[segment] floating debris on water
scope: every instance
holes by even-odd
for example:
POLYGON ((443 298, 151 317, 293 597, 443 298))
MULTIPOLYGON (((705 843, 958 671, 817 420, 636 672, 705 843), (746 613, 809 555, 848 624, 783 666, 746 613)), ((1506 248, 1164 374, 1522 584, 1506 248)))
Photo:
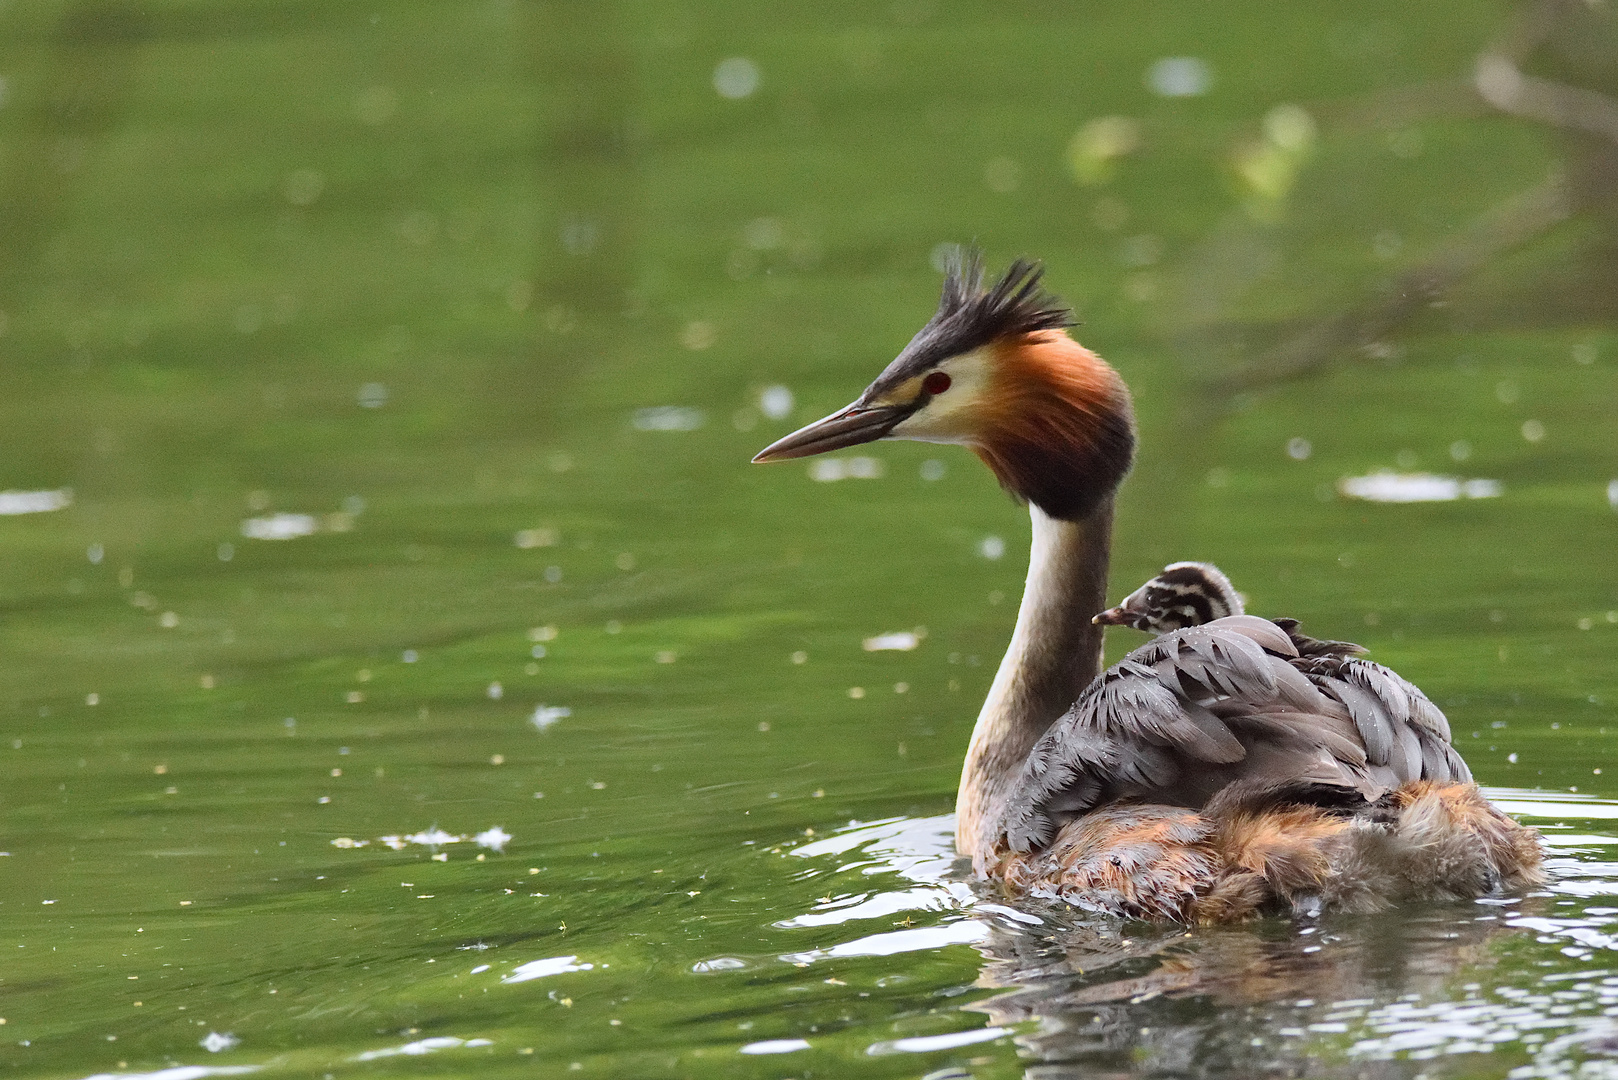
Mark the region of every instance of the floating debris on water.
POLYGON ((679 406, 661 406, 639 409, 633 414, 633 426, 639 431, 694 431, 704 426, 707 418, 705 411, 699 408, 679 406))
POLYGON ((541 703, 535 710, 531 717, 531 721, 538 730, 544 731, 561 720, 571 716, 573 711, 569 707, 551 706, 541 703))
POLYGON ((747 963, 739 958, 721 956, 710 960, 701 961, 693 965, 691 971, 698 973, 704 973, 717 971, 746 969, 747 963))
MULTIPOLYGON (((393 834, 379 837, 377 842, 393 850, 401 850, 411 844, 436 848, 470 840, 480 847, 500 851, 514 838, 501 827, 497 825, 471 836, 450 833, 435 825, 430 828, 414 834, 404 835, 393 834)), ((350 849, 368 846, 371 841, 341 837, 331 840, 332 846, 345 849, 350 849)))
POLYGON ((1337 489, 1344 496, 1368 501, 1400 503, 1500 497, 1503 493, 1501 481, 1489 479, 1464 479, 1428 473, 1397 473, 1390 471, 1380 471, 1366 476, 1344 478, 1338 482, 1337 489))
POLYGON ((505 846, 513 837, 498 825, 475 835, 473 839, 478 846, 498 852, 502 852, 505 846))
POLYGON ((206 1037, 200 1040, 198 1045, 211 1053, 216 1053, 233 1048, 242 1041, 231 1033, 222 1033, 211 1031, 206 1037))
MULTIPOLYGON (((0 515, 9 516, 56 511, 67 508, 73 502, 73 491, 70 487, 52 490, 30 491, 9 490, 0 492, 0 515)), ((101 545, 93 545, 92 552, 99 552, 101 545)), ((99 558, 93 555, 89 560, 93 563, 99 562, 99 558)))
POLYGON ((286 540, 315 534, 320 531, 320 521, 315 515, 295 513, 278 513, 267 516, 245 519, 241 524, 241 534, 247 538, 261 540, 286 540))
POLYGON ((808 471, 811 479, 818 482, 834 482, 846 479, 876 479, 884 476, 885 468, 882 462, 878 459, 867 456, 857 456, 848 458, 818 458, 810 463, 808 471))
POLYGON ((917 648, 923 635, 910 631, 899 631, 879 635, 864 639, 862 643, 863 650, 868 652, 883 651, 909 651, 917 648))

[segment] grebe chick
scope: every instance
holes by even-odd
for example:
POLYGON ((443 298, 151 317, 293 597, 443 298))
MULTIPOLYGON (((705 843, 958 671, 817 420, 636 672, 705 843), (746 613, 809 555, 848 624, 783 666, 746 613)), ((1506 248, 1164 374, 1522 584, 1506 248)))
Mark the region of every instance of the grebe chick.
POLYGON ((1129 594, 1119 605, 1095 615, 1091 621, 1099 625, 1122 625, 1159 635, 1233 615, 1245 614, 1243 600, 1226 575, 1211 563, 1175 562, 1129 594))
POLYGON ((1009 492, 1029 506, 1033 538, 1027 581, 1012 638, 972 732, 957 798, 957 847, 982 878, 999 881, 1008 895, 1051 898, 1124 916, 1194 922, 1241 919, 1266 911, 1377 910, 1402 900, 1464 898, 1544 880, 1537 836, 1487 803, 1449 747, 1441 714, 1397 675, 1375 681, 1367 668, 1328 685, 1308 667, 1366 663, 1337 656, 1306 658, 1276 623, 1239 613, 1164 633, 1102 672, 1103 612, 1115 495, 1132 462, 1136 432, 1129 391, 1113 368, 1068 336, 1069 310, 1040 290, 1041 268, 1020 259, 996 282, 985 287, 978 253, 968 251, 948 268, 938 311, 854 403, 765 447, 754 461, 791 460, 889 437, 965 445, 980 457, 1009 492))
MULTIPOLYGON (((1227 616, 1245 614, 1244 599, 1224 573, 1212 563, 1176 562, 1169 565, 1129 595, 1118 605, 1094 616, 1092 622, 1099 625, 1121 625, 1159 635, 1187 627, 1202 625, 1227 616)), ((1301 634, 1299 620, 1288 618, 1270 619, 1287 634, 1301 657, 1332 655, 1355 656, 1367 652, 1362 646, 1351 642, 1318 639, 1301 634)))

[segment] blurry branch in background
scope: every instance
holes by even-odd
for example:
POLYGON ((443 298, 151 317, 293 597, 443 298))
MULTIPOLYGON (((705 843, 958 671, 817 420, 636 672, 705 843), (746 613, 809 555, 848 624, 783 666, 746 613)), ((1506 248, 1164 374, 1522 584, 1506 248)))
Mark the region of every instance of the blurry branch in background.
POLYGON ((1402 324, 1443 298, 1457 283, 1498 256, 1538 236, 1569 217, 1574 209, 1567 181, 1558 171, 1537 186, 1492 209, 1461 233, 1450 237, 1429 260, 1390 279, 1359 305, 1319 321, 1261 355, 1257 360, 1221 375, 1214 385, 1227 394, 1308 374, 1350 349, 1359 348, 1367 355, 1375 355, 1386 338, 1402 324))
MULTIPOLYGON (((1545 180, 1490 209, 1462 230, 1441 241, 1427 259, 1381 281, 1345 309, 1317 318, 1246 363, 1205 362, 1200 381, 1222 397, 1314 373, 1336 359, 1354 353, 1373 358, 1388 355, 1386 338, 1425 310, 1439 305, 1456 286, 1505 255, 1543 236, 1560 223, 1618 199, 1618 99, 1593 90, 1523 73, 1523 64, 1546 44, 1566 46, 1572 37, 1585 55, 1595 51, 1600 69, 1612 70, 1615 50, 1606 35, 1588 33, 1583 23, 1611 12, 1576 0, 1534 0, 1477 58, 1470 86, 1457 82, 1388 90, 1332 111, 1338 125, 1399 124, 1436 116, 1485 115, 1491 109, 1568 134, 1566 155, 1545 180)), ((1228 236, 1213 240, 1219 251, 1206 253, 1200 277, 1211 282, 1218 262, 1244 245, 1228 236)), ((1216 311, 1242 282, 1224 282, 1203 305, 1207 331, 1221 322, 1216 311)), ((1255 271, 1264 260, 1249 249, 1246 260, 1255 271)), ((1597 254, 1610 255, 1612 236, 1597 254)))

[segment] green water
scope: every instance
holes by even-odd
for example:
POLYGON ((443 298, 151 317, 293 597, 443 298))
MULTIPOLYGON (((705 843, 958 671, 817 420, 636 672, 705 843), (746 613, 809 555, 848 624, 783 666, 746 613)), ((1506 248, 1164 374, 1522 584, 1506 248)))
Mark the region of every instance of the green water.
MULTIPOLYGON (((1551 171, 1600 177, 1605 144, 1489 113, 1460 83, 1513 11, 1499 4, 997 5, 924 0, 820 5, 0 0, 0 488, 68 506, 0 518, 0 1066, 25 1076, 498 1074, 597 1077, 1610 1076, 1618 1010, 1618 863, 1608 862, 1617 791, 1618 520, 1606 492, 1618 472, 1618 335, 1607 202, 1498 257, 1422 316, 1336 355, 1322 375, 1221 396, 1208 381, 1368 292, 1551 171), (1557 842, 1554 884, 1513 901, 1197 933, 985 908, 949 871, 946 836, 961 752, 1015 615, 1029 524, 967 453, 883 443, 845 480, 815 483, 805 465, 750 467, 754 450, 854 397, 933 309, 937 245, 974 239, 996 263, 1033 253, 1137 394, 1143 454, 1121 498, 1114 595, 1174 558, 1217 559, 1263 613, 1297 615, 1317 634, 1360 639, 1440 702, 1482 783, 1557 842), (1337 481, 1385 468, 1498 480, 1500 497, 1393 505, 1341 498, 1337 481), (1080 184, 1068 159, 1073 133, 1104 114, 1134 118, 1140 146, 1080 184), (1142 73, 1176 55, 1203 59, 1213 82, 1202 96, 1156 96, 1142 73), (1266 145, 1262 118, 1283 102, 1307 107, 1315 137, 1266 145), (716 66, 746 57, 757 84, 739 98, 715 92, 716 66), (1232 162, 1262 151, 1287 182, 1260 191, 1232 162), (917 632, 911 651, 863 651, 864 638, 917 632)), ((1599 4, 1535 62, 1546 75, 1612 92, 1616 33, 1599 4)))

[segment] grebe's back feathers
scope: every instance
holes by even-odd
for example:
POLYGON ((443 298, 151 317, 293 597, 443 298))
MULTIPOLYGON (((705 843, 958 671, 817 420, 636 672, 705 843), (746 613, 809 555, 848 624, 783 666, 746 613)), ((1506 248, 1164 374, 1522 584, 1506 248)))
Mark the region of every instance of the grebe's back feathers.
POLYGON ((1313 638, 1300 632, 1300 622, 1296 619, 1283 617, 1270 620, 1287 634, 1301 657, 1329 656, 1333 655, 1346 656, 1362 656, 1368 651, 1362 646, 1352 642, 1313 638))
POLYGON ((1173 632, 1147 643, 1104 672, 1036 743, 1001 817, 1001 836, 1011 852, 1026 852, 1049 842, 1066 822, 1105 803, 1127 799, 1199 808, 1231 784, 1299 785, 1371 802, 1410 780, 1466 781, 1470 772, 1449 745, 1447 722, 1421 692, 1381 665, 1335 653, 1303 657, 1289 635, 1271 621, 1244 614, 1173 632))

